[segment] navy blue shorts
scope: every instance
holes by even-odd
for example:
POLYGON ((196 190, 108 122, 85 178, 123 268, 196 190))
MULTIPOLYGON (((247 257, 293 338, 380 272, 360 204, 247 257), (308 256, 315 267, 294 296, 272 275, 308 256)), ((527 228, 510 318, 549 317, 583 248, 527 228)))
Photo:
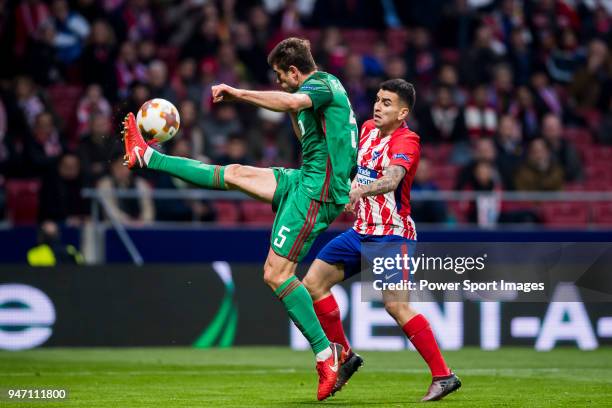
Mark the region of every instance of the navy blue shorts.
POLYGON ((361 259, 362 255, 361 246, 364 243, 406 243, 408 248, 408 254, 412 256, 416 247, 416 241, 395 235, 387 235, 381 236, 360 234, 351 228, 336 237, 331 241, 318 253, 317 258, 330 264, 344 264, 344 280, 348 279, 361 271, 361 259))

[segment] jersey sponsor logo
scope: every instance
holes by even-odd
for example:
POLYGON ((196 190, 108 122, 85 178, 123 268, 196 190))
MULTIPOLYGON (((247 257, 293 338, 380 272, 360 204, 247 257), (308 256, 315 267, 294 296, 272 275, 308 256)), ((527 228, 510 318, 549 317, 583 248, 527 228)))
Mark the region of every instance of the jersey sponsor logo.
POLYGON ((377 179, 378 177, 378 173, 376 170, 370 169, 366 167, 361 166, 357 166, 357 182, 362 185, 366 185, 371 183, 377 179))
POLYGON ((410 162, 410 158, 405 154, 401 153, 396 153, 398 154, 394 154, 393 157, 395 159, 402 159, 408 162, 410 162))
POLYGON ((305 85, 300 88, 301 91, 314 91, 324 89, 326 88, 323 87, 309 85, 305 85))

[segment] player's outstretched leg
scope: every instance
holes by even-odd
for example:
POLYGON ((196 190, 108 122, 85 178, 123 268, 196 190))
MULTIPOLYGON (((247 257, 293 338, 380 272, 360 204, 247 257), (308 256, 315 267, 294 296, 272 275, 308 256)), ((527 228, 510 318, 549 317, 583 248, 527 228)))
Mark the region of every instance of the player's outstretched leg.
POLYGON ((138 129, 134 115, 130 112, 124 119, 122 133, 125 149, 125 154, 124 159, 128 168, 149 168, 155 170, 163 171, 186 180, 204 188, 215 189, 226 189, 224 178, 225 167, 205 164, 188 158, 167 156, 158 152, 148 145, 143 138, 138 129))
POLYGON ((337 381, 339 366, 341 362, 343 348, 341 344, 330 343, 321 326, 314 311, 311 297, 302 283, 295 275, 296 263, 280 256, 270 250, 264 268, 264 280, 275 293, 284 306, 291 319, 309 342, 316 357, 316 367, 319 377, 317 400, 324 400, 330 396, 337 381))
POLYGON ((261 201, 271 202, 277 185, 275 176, 271 169, 232 164, 225 166, 205 164, 199 161, 181 157, 175 157, 162 154, 156 151, 145 142, 140 133, 133 114, 129 113, 124 119, 122 132, 125 148, 125 163, 130 168, 147 168, 165 172, 179 178, 203 188, 219 190, 239 190, 261 201))
POLYGON ((344 331, 340 315, 340 311, 334 295, 330 292, 332 287, 344 279, 344 269, 342 264, 330 264, 317 258, 311 265, 304 279, 304 284, 308 290, 313 300, 314 309, 318 319, 328 339, 331 341, 342 345, 344 350, 343 360, 338 373, 338 379, 332 391, 332 395, 341 390, 357 370, 363 365, 364 361, 362 357, 352 351, 349 343, 344 331))
POLYGON ((418 314, 409 304, 407 298, 407 294, 403 291, 387 291, 383 293, 383 299, 387 312, 394 318, 425 361, 429 367, 432 375, 432 381, 425 396, 422 399, 422 401, 434 401, 439 400, 461 387, 461 381, 447 366, 436 341, 432 330, 427 320, 422 314, 418 314))

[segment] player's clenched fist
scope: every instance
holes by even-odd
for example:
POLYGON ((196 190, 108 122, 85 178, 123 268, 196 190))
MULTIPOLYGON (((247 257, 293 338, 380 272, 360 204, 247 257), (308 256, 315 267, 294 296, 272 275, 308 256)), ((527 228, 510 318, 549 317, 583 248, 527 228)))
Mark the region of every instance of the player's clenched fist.
POLYGON ((217 103, 223 101, 232 101, 238 98, 238 92, 239 90, 228 85, 225 84, 213 85, 211 89, 212 91, 213 103, 217 103))

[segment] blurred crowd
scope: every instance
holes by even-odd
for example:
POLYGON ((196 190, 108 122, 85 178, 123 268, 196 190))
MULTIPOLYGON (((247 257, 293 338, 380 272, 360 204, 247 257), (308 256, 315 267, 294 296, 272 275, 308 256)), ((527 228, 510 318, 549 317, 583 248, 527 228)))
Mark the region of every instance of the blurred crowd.
MULTIPOLYGON (((309 38, 319 67, 339 77, 347 89, 360 124, 369 118, 379 82, 399 76, 416 84, 417 104, 408 125, 421 135, 423 158, 414 188, 422 190, 450 189, 484 191, 514 190, 551 191, 566 189, 606 190, 612 187, 612 113, 611 2, 592 0, 435 0, 426 1, 378 0, 97 0, 0 0, 0 39, 5 63, 0 66, 0 217, 5 217, 13 193, 19 196, 20 180, 27 180, 36 191, 38 218, 78 224, 89 217, 90 207, 79 191, 85 187, 138 189, 140 200, 111 199, 110 207, 123 222, 140 224, 158 220, 214 220, 219 216, 212 202, 152 200, 151 189, 189 189, 183 181, 162 174, 129 172, 122 164, 118 126, 126 112, 136 112, 143 102, 155 96, 173 101, 182 116, 179 136, 162 148, 168 153, 221 164, 238 163, 265 166, 299 166, 299 148, 287 116, 242 105, 211 103, 210 85, 221 82, 245 88, 275 89, 274 77, 266 63, 267 52, 280 40, 291 35, 309 38)), ((415 203, 415 221, 445 222, 450 212, 443 203, 415 203)), ((520 212, 509 221, 537 221, 532 213, 520 212)), ((464 208, 464 215, 473 222, 477 216, 473 208, 464 208)))

